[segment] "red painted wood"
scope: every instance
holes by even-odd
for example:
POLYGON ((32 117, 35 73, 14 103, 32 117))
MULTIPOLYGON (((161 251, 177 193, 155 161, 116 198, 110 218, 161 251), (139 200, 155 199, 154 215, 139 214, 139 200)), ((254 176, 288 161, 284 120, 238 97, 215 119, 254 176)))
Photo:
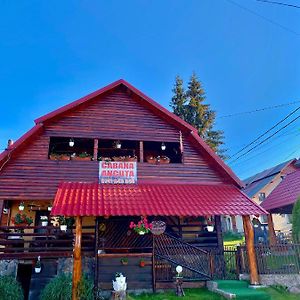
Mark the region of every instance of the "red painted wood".
MULTIPOLYGON (((48 159, 49 141, 51 136, 98 138, 101 145, 101 139, 121 139, 143 141, 152 141, 179 142, 179 130, 164 119, 158 116, 151 110, 132 98, 123 87, 112 93, 106 94, 78 107, 74 110, 69 111, 57 120, 45 121, 43 128, 32 137, 28 144, 12 153, 10 160, 1 172, 0 181, 0 199, 15 200, 50 200, 54 199, 58 184, 63 181, 83 181, 96 182, 98 177, 98 161, 53 161, 48 159)), ((162 181, 205 183, 232 183, 232 179, 209 158, 205 150, 201 150, 189 136, 191 132, 183 132, 184 154, 185 159, 184 164, 151 165, 146 163, 138 163, 138 180, 143 181, 158 180, 162 181)))

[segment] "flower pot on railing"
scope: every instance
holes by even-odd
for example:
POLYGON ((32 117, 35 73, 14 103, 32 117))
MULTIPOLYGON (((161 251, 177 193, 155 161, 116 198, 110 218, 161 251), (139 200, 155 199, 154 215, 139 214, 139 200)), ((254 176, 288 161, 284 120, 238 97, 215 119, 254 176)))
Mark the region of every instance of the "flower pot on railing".
POLYGON ((157 158, 157 162, 160 164, 169 164, 170 162, 170 158, 169 158, 166 156, 158 156, 157 158))
POLYGON ((149 155, 146 159, 146 161, 150 164, 156 164, 157 162, 157 161, 156 157, 150 156, 149 155))
POLYGON ((41 271, 41 267, 35 267, 35 273, 40 273, 41 271))
POLYGON ((146 264, 144 260, 140 260, 139 265, 141 267, 145 267, 145 263, 146 264))
POLYGON ((48 225, 48 221, 42 221, 41 223, 43 227, 44 225, 44 227, 48 225))
POLYGON ((212 225, 207 225, 206 227, 208 232, 213 232, 214 230, 214 226, 212 225))
POLYGON ((60 230, 63 231, 67 231, 67 225, 60 225, 60 230))

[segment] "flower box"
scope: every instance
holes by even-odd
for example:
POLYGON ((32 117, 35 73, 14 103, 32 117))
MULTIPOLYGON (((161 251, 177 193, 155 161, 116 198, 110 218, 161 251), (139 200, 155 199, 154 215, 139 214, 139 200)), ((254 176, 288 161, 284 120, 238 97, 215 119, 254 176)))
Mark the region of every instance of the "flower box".
POLYGON ((146 160, 149 164, 156 164, 157 163, 157 159, 154 157, 147 157, 146 160))
POLYGON ((62 231, 66 231, 67 229, 67 225, 60 225, 60 230, 62 231))
POLYGON ((75 161, 91 161, 91 158, 93 157, 89 156, 83 157, 77 156, 73 156, 71 159, 75 161))
POLYGON ((170 162, 170 158, 169 158, 165 156, 161 156, 163 157, 158 157, 157 160, 159 164, 169 164, 170 162))

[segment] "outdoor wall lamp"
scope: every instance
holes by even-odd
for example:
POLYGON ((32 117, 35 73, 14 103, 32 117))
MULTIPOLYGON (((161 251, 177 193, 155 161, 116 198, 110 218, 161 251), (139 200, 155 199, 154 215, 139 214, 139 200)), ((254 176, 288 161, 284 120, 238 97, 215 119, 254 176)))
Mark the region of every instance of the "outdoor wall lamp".
POLYGON ((161 146, 161 150, 163 150, 163 152, 166 148, 166 146, 164 142, 162 142, 161 146))

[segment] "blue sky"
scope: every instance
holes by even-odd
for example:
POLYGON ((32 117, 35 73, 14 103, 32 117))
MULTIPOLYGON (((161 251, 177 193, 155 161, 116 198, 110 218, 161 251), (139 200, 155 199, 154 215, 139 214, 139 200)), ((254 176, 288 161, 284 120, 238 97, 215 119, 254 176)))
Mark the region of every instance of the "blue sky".
MULTIPOLYGON (((0 75, 1 103, 0 126, 0 149, 5 148, 8 138, 16 139, 33 126, 33 120, 42 115, 120 78, 124 78, 163 105, 168 107, 174 78, 178 73, 186 82, 193 71, 197 73, 207 93, 207 100, 218 114, 217 128, 224 130, 229 154, 234 153, 296 108, 297 104, 257 113, 227 118, 219 118, 225 115, 300 100, 300 9, 267 4, 252 0, 234 0, 246 10, 227 0, 144 1, 140 0, 117 1, 83 0, 79 1, 0 0, 0 75)), ((238 175, 242 178, 294 156, 300 156, 300 118, 265 146, 231 165, 238 175)), ((298 0, 291 0, 290 3, 300 4, 298 0)))

